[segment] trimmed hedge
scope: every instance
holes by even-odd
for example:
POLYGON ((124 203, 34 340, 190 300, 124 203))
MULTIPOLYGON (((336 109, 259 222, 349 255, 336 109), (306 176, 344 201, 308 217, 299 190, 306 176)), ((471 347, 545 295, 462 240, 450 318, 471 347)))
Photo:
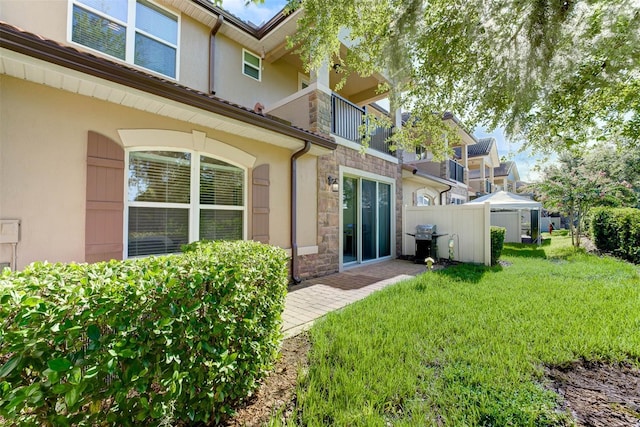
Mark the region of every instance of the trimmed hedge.
POLYGON ((253 242, 211 242, 188 245, 184 254, 95 264, 60 264, 34 263, 21 272, 11 273, 7 270, 0 276, 0 416, 19 425, 170 425, 179 420, 218 422, 233 411, 231 406, 250 394, 273 364, 281 339, 281 317, 287 285, 287 257, 283 250, 253 242))
POLYGON ((506 230, 504 227, 490 226, 491 246, 491 265, 496 265, 501 255, 503 249, 506 230))
POLYGON ((597 248, 602 251, 614 254, 616 256, 640 265, 640 209, 632 208, 598 208, 592 209, 591 214, 590 228, 593 241, 597 248))

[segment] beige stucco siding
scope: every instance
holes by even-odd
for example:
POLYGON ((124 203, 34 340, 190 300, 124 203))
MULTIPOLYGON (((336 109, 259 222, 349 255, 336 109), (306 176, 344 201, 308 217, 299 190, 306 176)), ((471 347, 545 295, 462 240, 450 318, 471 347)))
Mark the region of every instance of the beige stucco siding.
POLYGON ((209 39, 210 29, 186 15, 182 14, 181 19, 180 48, 180 56, 179 79, 180 83, 186 86, 203 92, 208 93, 209 79, 209 50, 210 46, 209 39))
MULTIPOLYGON (((0 106, 1 125, 0 131, 0 218, 16 218, 22 220, 22 238, 18 248, 18 268, 36 260, 63 261, 83 261, 85 240, 84 231, 85 213, 86 159, 87 132, 91 130, 102 134, 121 144, 118 129, 159 129, 190 133, 194 131, 204 132, 207 137, 247 152, 256 158, 255 165, 271 164, 270 184, 270 243, 286 248, 290 247, 290 165, 291 151, 254 140, 233 135, 94 99, 69 93, 5 76, 0 78, 2 92, 0 106)), ((315 199, 317 168, 314 156, 306 155, 301 158, 299 197, 306 206, 299 221, 299 246, 315 245, 317 216, 310 199, 315 199)), ((0 262, 9 260, 9 248, 0 248, 0 262)), ((247 203, 248 217, 247 235, 251 236, 250 222, 251 208, 247 203)), ((248 185, 247 200, 251 200, 250 184, 248 185)))
POLYGON ((59 41, 65 41, 67 38, 68 0, 0 0, 0 20, 4 21, 30 32, 35 33, 47 38, 59 41))
MULTIPOLYGON (((70 2, 66 0, 0 0, 0 20, 7 22, 24 30, 75 48, 82 51, 86 51, 98 56, 102 56, 115 62, 126 62, 85 47, 71 41, 69 36, 70 2), (29 7, 24 7, 27 2, 29 7)), ((178 83, 204 92, 208 92, 209 64, 209 37, 210 29, 186 15, 182 14, 178 11, 159 2, 167 10, 179 16, 179 46, 178 83)), ((145 72, 152 72, 146 69, 127 63, 131 67, 140 69, 145 72)))
MULTIPOLYGON (((268 109, 270 104, 274 103, 297 91, 297 69, 283 61, 277 61, 273 63, 262 62, 262 77, 260 82, 242 73, 242 46, 219 33, 216 37, 215 87, 217 96, 252 109, 258 101, 268 109)), ((259 56, 262 52, 251 52, 259 56)))
MULTIPOLYGON (((437 189, 427 185, 406 178, 403 182, 403 206, 415 206, 416 195, 418 191, 423 191, 425 195, 430 197, 434 205, 440 205, 440 194, 437 189)), ((444 190, 448 189, 444 186, 444 190)))

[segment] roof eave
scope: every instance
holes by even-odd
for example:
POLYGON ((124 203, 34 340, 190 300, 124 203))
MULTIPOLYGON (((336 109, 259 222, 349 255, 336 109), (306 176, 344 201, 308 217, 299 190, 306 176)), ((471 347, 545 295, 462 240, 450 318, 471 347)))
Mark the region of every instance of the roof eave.
POLYGON ((321 136, 280 122, 263 115, 246 110, 221 100, 165 80, 148 75, 141 72, 89 54, 82 53, 76 50, 16 29, 8 25, 0 25, 0 47, 41 60, 152 94, 226 117, 312 143, 325 148, 333 150, 338 146, 335 142, 321 136))

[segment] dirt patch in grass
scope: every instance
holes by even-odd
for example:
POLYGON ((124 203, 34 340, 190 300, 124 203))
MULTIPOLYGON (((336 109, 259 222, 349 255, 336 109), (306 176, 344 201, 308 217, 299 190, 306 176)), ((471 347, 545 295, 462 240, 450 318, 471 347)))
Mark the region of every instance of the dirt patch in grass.
POLYGON ((561 409, 569 411, 579 426, 592 427, 640 427, 640 370, 629 365, 617 365, 613 366, 600 363, 580 362, 565 368, 547 368, 547 375, 551 382, 551 388, 561 396, 563 401, 561 409))
POLYGON ((246 404, 237 409, 237 414, 226 423, 227 427, 261 426, 267 423, 273 415, 280 414, 284 420, 290 416, 295 404, 295 393, 297 381, 297 375, 300 368, 306 368, 308 364, 308 353, 310 346, 308 335, 304 333, 284 340, 281 351, 281 355, 272 373, 264 379, 262 385, 246 404))

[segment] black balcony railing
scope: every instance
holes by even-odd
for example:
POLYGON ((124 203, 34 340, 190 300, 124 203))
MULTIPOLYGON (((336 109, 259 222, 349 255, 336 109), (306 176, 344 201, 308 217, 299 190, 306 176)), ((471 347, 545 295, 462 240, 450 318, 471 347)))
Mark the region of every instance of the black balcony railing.
MULTIPOLYGON (((363 141, 362 126, 367 119, 366 112, 366 108, 360 107, 334 93, 331 99, 331 132, 336 135, 359 144, 363 141)), ((386 141, 392 135, 392 128, 377 127, 371 135, 369 143, 369 148, 388 154, 393 154, 389 149, 389 142, 386 141)))
POLYGON ((464 183, 464 167, 458 163, 453 160, 449 160, 449 178, 458 182, 464 183))

